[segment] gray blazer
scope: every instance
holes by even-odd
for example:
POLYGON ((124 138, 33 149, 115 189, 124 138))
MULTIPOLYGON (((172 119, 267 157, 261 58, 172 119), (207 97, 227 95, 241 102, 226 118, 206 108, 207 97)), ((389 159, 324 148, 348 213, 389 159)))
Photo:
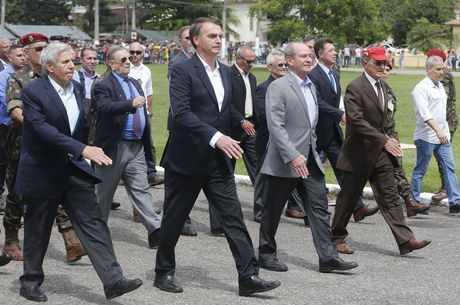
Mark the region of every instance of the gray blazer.
POLYGON ((290 162, 299 155, 302 154, 308 159, 311 151, 318 166, 324 174, 324 171, 319 156, 316 151, 316 137, 315 130, 318 119, 318 106, 316 98, 316 90, 313 84, 311 85, 312 94, 316 104, 316 116, 313 122, 310 122, 306 102, 301 90, 296 80, 290 72, 288 74, 272 82, 267 90, 266 99, 266 109, 267 125, 269 132, 269 140, 264 161, 261 172, 273 176, 294 178, 298 176, 292 168, 290 162))

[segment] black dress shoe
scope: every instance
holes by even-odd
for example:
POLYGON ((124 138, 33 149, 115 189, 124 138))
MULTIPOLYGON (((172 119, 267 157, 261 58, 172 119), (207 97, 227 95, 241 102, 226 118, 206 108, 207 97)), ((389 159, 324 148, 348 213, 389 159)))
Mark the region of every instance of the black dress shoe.
POLYGON ((121 204, 118 202, 112 202, 111 206, 111 210, 118 210, 116 209, 120 208, 121 204))
POLYGON ((449 207, 449 213, 459 213, 460 211, 460 204, 456 204, 449 207))
POLYGON ((197 232, 194 229, 192 224, 186 222, 183 227, 182 232, 181 230, 181 235, 186 236, 197 236, 197 232))
POLYGON ((333 271, 343 271, 352 269, 357 267, 359 265, 355 262, 347 262, 342 259, 343 258, 337 257, 335 258, 329 260, 329 261, 322 263, 319 264, 319 272, 324 273, 329 273, 333 271))
POLYGON ((21 287, 20 290, 20 295, 26 299, 31 301, 40 302, 45 302, 47 301, 47 297, 40 288, 39 286, 35 285, 34 286, 28 287, 21 287))
POLYGON ((282 272, 288 271, 288 266, 281 262, 276 258, 274 258, 266 260, 259 258, 259 265, 260 267, 271 271, 282 272))
POLYGON ((138 279, 138 278, 130 280, 124 277, 123 278, 111 287, 105 290, 106 299, 112 299, 127 293, 135 290, 140 287, 143 283, 142 280, 138 279))
POLYGON ((179 293, 183 292, 183 287, 179 284, 174 275, 160 275, 156 274, 154 282, 154 286, 166 292, 179 293))
POLYGON ((211 236, 218 237, 224 237, 225 235, 224 231, 222 231, 224 230, 219 228, 217 229, 211 229, 211 236))
POLYGON ((272 290, 276 288, 282 284, 278 281, 267 281, 262 279, 257 275, 253 275, 248 279, 240 281, 239 282, 239 295, 242 296, 250 296, 251 294, 265 292, 272 290))
POLYGON ((155 174, 148 177, 148 180, 149 186, 155 186, 160 185, 164 183, 164 178, 162 178, 155 174))
POLYGON ((13 258, 11 254, 8 253, 0 255, 0 266, 3 266, 9 263, 12 259, 13 258))
POLYGON ((149 244, 149 248, 153 249, 157 249, 159 245, 160 233, 160 229, 156 229, 149 235, 148 240, 149 244))

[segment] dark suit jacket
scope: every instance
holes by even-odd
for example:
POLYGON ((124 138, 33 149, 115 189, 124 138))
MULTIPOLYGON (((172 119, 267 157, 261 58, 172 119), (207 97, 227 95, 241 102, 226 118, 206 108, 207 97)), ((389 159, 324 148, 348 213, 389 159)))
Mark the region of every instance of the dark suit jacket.
POLYGON ((190 59, 183 51, 182 48, 168 63, 168 69, 167 78, 169 79, 171 74, 171 70, 174 65, 190 59))
POLYGON ((23 113, 25 121, 22 134, 21 154, 17 171, 14 189, 19 194, 30 198, 43 199, 59 199, 65 191, 70 174, 74 169, 94 183, 100 182, 93 169, 84 159, 81 154, 86 145, 88 130, 83 108, 83 87, 73 80, 74 92, 80 112, 73 134, 71 134, 66 110, 60 98, 47 77, 43 77, 28 84, 22 91, 21 97, 24 104, 23 113))
POLYGON ((337 94, 334 90, 328 76, 318 64, 312 70, 308 75, 310 79, 314 84, 317 90, 317 96, 319 112, 319 117, 316 129, 317 139, 317 146, 326 146, 335 137, 339 144, 342 142, 343 138, 342 130, 339 125, 340 120, 343 115, 343 111, 339 109, 341 92, 339 77, 333 72, 337 87, 337 94))
MULTIPOLYGON (((240 137, 243 131, 241 127, 241 122, 245 117, 245 111, 246 89, 244 81, 242 76, 235 64, 231 66, 232 80, 232 92, 233 96, 232 101, 232 119, 231 117, 233 133, 236 137, 240 137)), ((251 90, 252 101, 256 100, 255 99, 256 85, 257 87, 255 76, 251 73, 248 74, 251 90)), ((254 110, 254 101, 253 103, 253 112, 254 110)))
MULTIPOLYGON (((116 150, 117 144, 122 138, 123 129, 129 113, 133 113, 137 110, 132 105, 132 99, 127 99, 119 82, 113 74, 109 73, 99 82, 95 83, 93 90, 96 106, 96 128, 94 138, 94 145, 101 147, 108 156, 112 158, 116 150)), ((145 106, 144 109, 144 115, 146 124, 142 138, 144 149, 147 159, 151 156, 150 143, 151 145, 150 120, 145 106)), ((138 91, 141 96, 144 94, 138 82, 130 77, 131 83, 138 91)))
MULTIPOLYGON (((346 135, 338 161, 337 166, 339 169, 351 172, 364 173, 370 173, 375 167, 380 157, 380 154, 384 152, 384 147, 389 137, 384 133, 385 113, 388 110, 386 106, 382 109, 377 96, 371 84, 363 73, 361 76, 351 82, 347 87, 344 102, 346 110, 346 135)), ((381 81, 384 94, 385 106, 388 100, 387 94, 389 86, 383 81, 381 81)))
POLYGON ((171 74, 170 85, 171 121, 170 132, 161 163, 164 168, 187 175, 204 174, 216 167, 229 172, 234 171, 231 162, 219 149, 212 148, 209 143, 214 134, 218 131, 228 136, 230 132, 230 112, 232 96, 231 79, 231 73, 228 67, 220 63, 220 73, 224 87, 225 93, 221 111, 218 108, 218 103, 213 88, 202 63, 195 53, 192 59, 173 66, 171 74))
POLYGON ((258 158, 262 157, 266 149, 267 144, 269 139, 269 134, 267 126, 266 113, 266 106, 265 102, 266 98, 266 92, 268 87, 275 79, 271 74, 268 79, 257 86, 255 95, 254 104, 254 112, 256 119, 257 124, 256 145, 256 154, 258 158))

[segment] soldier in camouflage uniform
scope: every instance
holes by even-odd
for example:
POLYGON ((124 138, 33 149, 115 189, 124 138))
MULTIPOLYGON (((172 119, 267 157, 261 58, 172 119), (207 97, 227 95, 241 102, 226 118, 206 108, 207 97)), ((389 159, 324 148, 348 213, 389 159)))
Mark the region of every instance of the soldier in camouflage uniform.
MULTIPOLYGON (((456 130, 458 123, 458 118, 456 112, 456 90, 453 76, 450 70, 446 68, 444 71, 443 78, 441 81, 446 92, 447 96, 446 112, 448 127, 449 125, 450 137, 452 143, 454 134, 456 130)), ((436 194, 432 196, 432 200, 436 201, 440 201, 444 199, 448 198, 445 186, 444 180, 444 176, 439 162, 436 158, 440 175, 441 182, 441 186, 439 190, 436 194)), ((446 55, 443 51, 439 50, 430 50, 427 54, 428 58, 429 56, 436 55, 442 58, 445 63, 446 59, 446 55)))
MULTIPOLYGON (((426 214, 429 207, 416 202, 413 198, 411 191, 411 187, 402 164, 402 157, 396 157, 397 161, 395 165, 394 173, 399 195, 402 197, 406 205, 406 209, 407 217, 412 217, 419 213, 426 214)), ((388 86, 389 89, 387 93, 388 99, 386 115, 383 128, 386 135, 399 141, 399 136, 395 128, 395 115, 397 108, 397 101, 394 93, 390 86, 388 86)), ((385 69, 384 77, 382 79, 386 81, 392 68, 391 64, 388 60, 385 69)))
MULTIPOLYGON (((21 92, 23 87, 35 79, 40 77, 42 67, 39 62, 40 52, 47 43, 49 39, 45 36, 37 33, 31 33, 23 36, 20 41, 24 48, 28 58, 28 65, 21 70, 12 74, 8 80, 6 91, 7 110, 12 119, 9 126, 7 141, 7 158, 6 181, 8 192, 3 223, 5 230, 5 241, 3 253, 10 253, 14 260, 22 260, 22 252, 19 243, 18 232, 21 226, 21 218, 23 215, 23 206, 21 198, 15 193, 13 187, 21 148, 20 144, 23 125, 21 92)), ((56 218, 59 231, 63 236, 65 242, 68 262, 73 262, 78 260, 86 253, 79 240, 63 208, 59 207, 56 218)))

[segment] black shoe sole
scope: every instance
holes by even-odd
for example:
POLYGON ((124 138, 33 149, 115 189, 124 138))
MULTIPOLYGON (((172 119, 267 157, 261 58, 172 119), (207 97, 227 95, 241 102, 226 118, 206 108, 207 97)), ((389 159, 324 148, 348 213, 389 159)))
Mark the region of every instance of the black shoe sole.
POLYGON ((279 268, 266 265, 262 264, 259 261, 259 267, 270 271, 279 272, 284 272, 288 271, 288 267, 287 266, 284 268, 279 268))
POLYGON ((279 282, 274 285, 269 287, 264 287, 264 288, 247 291, 239 291, 239 296, 243 296, 245 297, 250 296, 255 293, 261 293, 270 291, 280 286, 282 284, 279 282))
POLYGON ((158 283, 154 282, 154 286, 163 291, 173 293, 181 293, 183 292, 183 288, 177 289, 170 289, 162 287, 160 287, 160 285, 158 283))
POLYGON ((320 273, 330 273, 336 271, 345 271, 353 269, 357 267, 358 267, 357 263, 356 265, 345 267, 339 267, 341 268, 333 267, 320 267, 319 270, 320 273))
POLYGON ((112 295, 106 295, 106 299, 108 300, 121 296, 125 294, 133 291, 137 289, 141 286, 142 286, 143 282, 141 281, 140 281, 129 287, 128 287, 124 290, 116 293, 112 295))

